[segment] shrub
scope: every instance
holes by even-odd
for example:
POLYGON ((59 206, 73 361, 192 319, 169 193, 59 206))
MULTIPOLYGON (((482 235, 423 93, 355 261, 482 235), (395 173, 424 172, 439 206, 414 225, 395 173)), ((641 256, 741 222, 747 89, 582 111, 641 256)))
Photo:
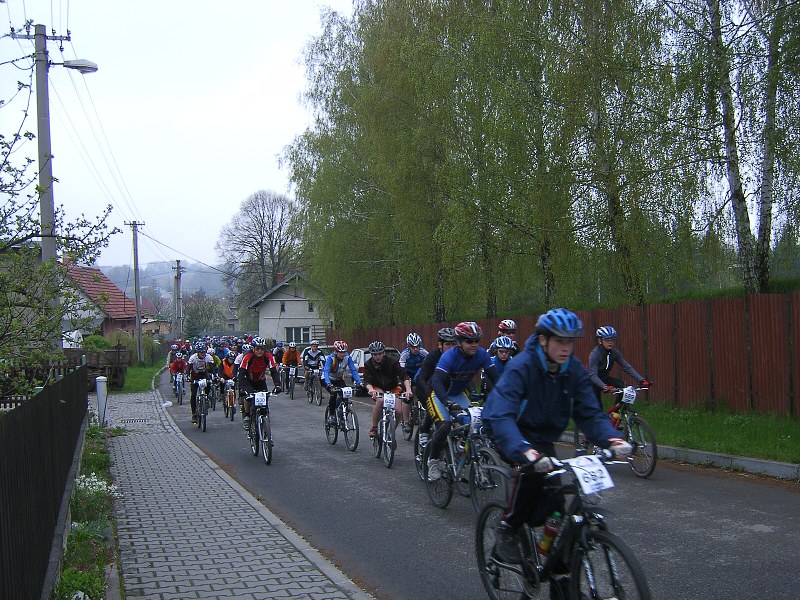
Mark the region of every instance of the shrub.
POLYGON ((88 571, 80 571, 72 567, 68 567, 63 571, 55 594, 56 600, 71 600, 76 596, 90 599, 91 600, 102 600, 105 596, 105 575, 102 569, 96 567, 88 571), (77 595, 83 592, 83 596, 77 595))
POLYGON ((110 520, 112 512, 113 499, 121 497, 116 486, 108 483, 99 477, 94 472, 89 475, 80 475, 75 482, 75 487, 71 501, 72 521, 87 522, 99 520, 110 520))
POLYGON ((101 351, 107 349, 111 347, 110 343, 104 338, 98 335, 93 335, 83 338, 83 348, 90 351, 101 351))

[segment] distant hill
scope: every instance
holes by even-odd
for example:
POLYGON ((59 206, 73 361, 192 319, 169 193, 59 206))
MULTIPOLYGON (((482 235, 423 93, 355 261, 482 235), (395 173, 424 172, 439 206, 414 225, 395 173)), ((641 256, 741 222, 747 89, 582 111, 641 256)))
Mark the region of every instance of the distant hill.
MULTIPOLYGON (((221 273, 214 271, 203 265, 181 261, 181 267, 187 269, 182 273, 181 286, 184 294, 189 294, 202 289, 210 296, 225 297, 225 290, 221 273)), ((140 267, 139 278, 141 287, 153 287, 165 296, 171 296, 173 292, 175 270, 175 262, 153 262, 140 267)), ((132 265, 122 266, 97 266, 107 277, 130 297, 134 295, 134 277, 132 265)))

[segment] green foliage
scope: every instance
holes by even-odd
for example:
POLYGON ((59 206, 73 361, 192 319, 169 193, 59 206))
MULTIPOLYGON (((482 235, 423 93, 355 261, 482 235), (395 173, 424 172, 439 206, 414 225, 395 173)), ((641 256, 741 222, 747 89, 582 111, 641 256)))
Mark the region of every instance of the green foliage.
POLYGON ((154 366, 135 366, 129 367, 126 371, 125 381, 122 389, 114 392, 122 394, 142 392, 146 392, 152 390, 152 379, 161 369, 163 365, 158 365, 154 366))
POLYGON ((111 343, 107 339, 102 336, 98 335, 91 335, 83 338, 83 348, 89 351, 101 351, 107 349, 111 347, 111 343))
POLYGON ((55 592, 55 596, 56 600, 72 600, 78 592, 83 592, 88 600, 103 600, 105 597, 105 574, 103 570, 98 567, 93 568, 87 571, 82 571, 73 567, 67 567, 62 571, 59 583, 55 592))
POLYGON ((226 323, 225 308, 222 300, 208 296, 202 289, 184 298, 184 329, 185 337, 189 338, 196 337, 207 331, 223 329, 226 323))

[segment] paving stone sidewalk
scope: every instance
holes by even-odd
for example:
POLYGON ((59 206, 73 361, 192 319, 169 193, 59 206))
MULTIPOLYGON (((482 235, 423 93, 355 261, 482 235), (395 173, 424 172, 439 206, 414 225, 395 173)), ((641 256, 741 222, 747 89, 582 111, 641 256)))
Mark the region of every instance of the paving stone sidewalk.
POLYGON ((123 495, 117 503, 118 532, 125 592, 128 598, 179 599, 200 598, 238 598, 251 600, 281 598, 318 600, 339 599, 368 600, 373 598, 357 586, 185 438, 161 405, 161 396, 156 392, 109 396, 107 413, 110 427, 121 426, 129 431, 126 435, 111 438, 110 451, 114 462, 112 472, 123 495), (252 517, 263 522, 243 529, 238 516, 222 514, 218 506, 252 506, 252 517), (188 499, 205 498, 203 506, 189 505, 188 499))

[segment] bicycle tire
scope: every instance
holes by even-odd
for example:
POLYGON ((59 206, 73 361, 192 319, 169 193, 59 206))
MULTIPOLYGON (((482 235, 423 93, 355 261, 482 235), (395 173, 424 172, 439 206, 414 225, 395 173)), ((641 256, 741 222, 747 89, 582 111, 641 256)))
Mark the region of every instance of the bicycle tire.
POLYGON ((593 529, 585 533, 584 541, 575 547, 570 568, 570 592, 572 597, 577 598, 583 594, 587 597, 606 598, 611 597, 635 600, 649 600, 651 596, 644 570, 632 550, 617 536, 607 531, 597 529, 593 529))
POLYGON ((227 399, 227 397, 223 403, 223 414, 225 419, 229 418, 228 417, 229 411, 227 399))
POLYGON ((424 464, 426 489, 432 502, 436 507, 444 509, 451 501, 453 494, 453 485, 451 463, 447 446, 442 449, 442 455, 440 458, 440 463, 444 463, 444 468, 442 468, 442 475, 440 479, 433 481, 428 476, 428 466, 430 444, 426 447, 423 459, 424 464))
POLYGON ((228 395, 230 416, 230 420, 233 422, 236 411, 236 400, 235 395, 232 390, 228 395))
POLYGON ((257 423, 257 419, 251 415, 251 420, 250 425, 248 429, 248 438, 252 455, 254 456, 258 456, 259 450, 258 432, 257 423))
POLYGON ((491 502, 484 507, 477 518, 475 529, 475 547, 478 570, 484 589, 491 600, 523 600, 531 597, 527 592, 529 587, 525 576, 520 572, 504 567, 494 559, 493 552, 496 541, 496 529, 505 511, 505 507, 499 503, 491 502))
MULTIPOLYGON (((471 459, 471 454, 466 448, 457 458, 459 461, 456 467, 456 472, 454 480, 454 487, 459 494, 464 497, 469 497, 471 493, 470 485, 471 459)), ((466 443, 470 444, 473 443, 471 440, 466 443)))
POLYGON ((315 394, 316 388, 314 380, 306 380, 306 387, 307 399, 309 404, 313 404, 315 400, 315 394))
POLYGON ((324 427, 328 443, 332 445, 336 444, 338 437, 338 427, 335 425, 329 425, 328 420, 330 408, 326 406, 324 421, 324 427))
POLYGON ((295 383, 294 378, 290 378, 289 381, 288 388, 289 386, 289 395, 290 399, 294 400, 294 393, 295 383))
POLYGON ((394 459, 396 446, 395 433, 396 420, 393 411, 385 425, 383 441, 384 461, 386 468, 391 468, 394 459))
POLYGON ((409 413, 409 421, 410 427, 408 431, 403 428, 403 435, 404 439, 408 441, 411 440, 414 435, 415 426, 417 422, 415 411, 414 407, 411 405, 409 413))
POLYGON ((322 390, 321 383, 318 379, 315 384, 316 386, 316 401, 318 406, 321 406, 322 402, 322 390))
POLYGON ((346 409, 343 409, 343 416, 345 424, 344 434, 346 446, 350 452, 355 452, 358 446, 360 437, 358 419, 357 415, 353 409, 348 405, 346 409))
POLYGON ((182 405, 183 401, 184 389, 184 385, 182 381, 179 385, 179 386, 178 403, 180 405, 182 405))
POLYGON ((383 447, 383 440, 385 424, 385 418, 382 414, 380 420, 378 421, 376 435, 373 437, 371 439, 373 446, 373 453, 375 458, 381 458, 383 447))
POLYGON ((647 478, 654 472, 658 457, 657 445, 653 429, 645 419, 638 415, 632 415, 630 419, 630 430, 626 425, 625 438, 633 447, 632 455, 628 458, 629 467, 638 478, 647 478))
POLYGON ((477 450, 476 459, 472 461, 470 471, 470 498, 476 514, 480 513, 487 504, 494 502, 505 505, 507 501, 507 484, 506 477, 498 471, 485 469, 485 465, 492 465, 499 466, 503 465, 503 461, 495 451, 487 447, 482 447, 477 450))
POLYGON ((419 434, 420 436, 419 428, 417 428, 414 437, 414 460, 417 473, 420 479, 424 482, 426 481, 426 477, 424 463, 424 448, 420 450, 419 434))
POLYGON ((259 416, 259 433, 262 455, 266 464, 270 465, 272 461, 273 445, 271 431, 271 423, 269 413, 259 416))

